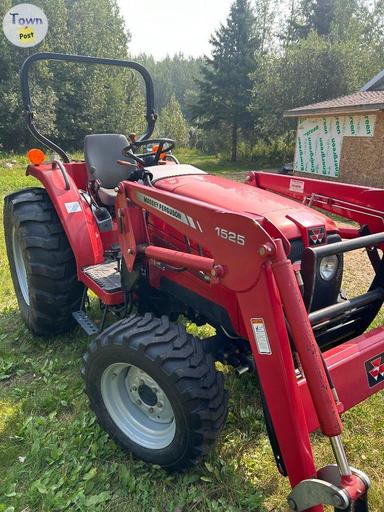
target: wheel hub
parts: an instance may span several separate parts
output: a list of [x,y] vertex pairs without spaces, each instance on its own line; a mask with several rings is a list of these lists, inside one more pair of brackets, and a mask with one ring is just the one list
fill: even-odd
[[173,409],[165,393],[153,378],[144,371],[137,367],[126,363],[115,363],[106,368],[101,378],[101,391],[104,403],[113,421],[132,441],[147,448],[156,449],[163,449],[171,443],[175,435],[176,427]]
[[133,403],[150,418],[159,423],[168,423],[172,421],[173,413],[170,403],[165,394],[153,379],[145,372],[136,367],[131,366],[126,377],[126,382],[129,395]]

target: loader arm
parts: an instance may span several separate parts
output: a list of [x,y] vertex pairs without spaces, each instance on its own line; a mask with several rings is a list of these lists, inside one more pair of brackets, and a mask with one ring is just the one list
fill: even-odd
[[[289,176],[259,171],[259,172],[252,171],[247,176],[246,183],[252,186],[264,189],[298,200],[311,207],[317,207],[355,222],[363,226],[367,226],[369,233],[376,233],[384,230],[384,190],[376,188],[348,184],[315,179]],[[353,238],[361,235],[356,228],[340,228],[342,238]]]
[[[358,502],[365,508],[365,497],[369,482],[362,473],[350,468],[341,443],[342,424],[338,412],[344,408],[337,398],[331,379],[327,375],[321,353],[314,336],[291,262],[287,257],[290,248],[283,235],[271,238],[261,225],[263,219],[233,212],[168,192],[134,183],[124,182],[120,184],[116,203],[121,250],[128,269],[132,270],[138,257],[179,265],[191,270],[199,269],[211,275],[210,286],[222,285],[234,292],[252,351],[259,380],[283,463],[293,489],[289,499],[292,510],[323,511],[322,503],[349,510]],[[150,241],[144,220],[146,212],[154,215],[209,251],[211,258],[154,245]],[[338,468],[336,480],[334,470],[316,469],[308,433],[320,425],[323,435],[330,438]],[[304,372],[301,379],[297,379],[292,353],[291,342],[299,355]],[[381,333],[376,333],[374,350],[384,352],[384,338]],[[332,482],[323,480],[325,474]]]

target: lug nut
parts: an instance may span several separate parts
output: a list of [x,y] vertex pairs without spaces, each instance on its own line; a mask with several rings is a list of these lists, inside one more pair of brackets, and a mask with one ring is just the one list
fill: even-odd
[[142,401],[139,399],[138,401],[137,399],[137,403],[140,407],[142,405]]
[[150,413],[153,413],[154,411],[153,407],[150,407],[149,410]]

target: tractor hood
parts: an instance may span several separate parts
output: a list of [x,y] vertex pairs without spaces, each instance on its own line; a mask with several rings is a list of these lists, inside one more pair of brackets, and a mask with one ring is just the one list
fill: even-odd
[[156,188],[204,202],[233,211],[250,214],[256,218],[262,223],[260,216],[267,219],[290,240],[301,237],[306,238],[306,234],[309,228],[324,226],[327,232],[337,232],[337,228],[334,222],[328,217],[295,201],[256,187],[224,178],[220,176],[206,174],[196,168],[197,174],[189,174],[167,177],[157,177],[155,184]]

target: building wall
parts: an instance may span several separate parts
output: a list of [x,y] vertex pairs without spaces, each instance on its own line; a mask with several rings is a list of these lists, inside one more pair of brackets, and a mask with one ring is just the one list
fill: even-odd
[[339,180],[344,182],[384,188],[384,112],[379,112],[377,116],[374,135],[372,138],[358,137],[344,137],[340,163],[340,175]]
[[[341,144],[338,177],[334,177],[318,173],[314,174],[306,172],[301,172],[297,170],[297,165],[293,174],[309,178],[311,175],[317,179],[323,179],[379,187],[384,187],[384,112],[380,112],[376,114],[376,119],[373,136],[344,135]],[[333,116],[327,116],[330,120]],[[296,146],[296,158],[298,149]]]

